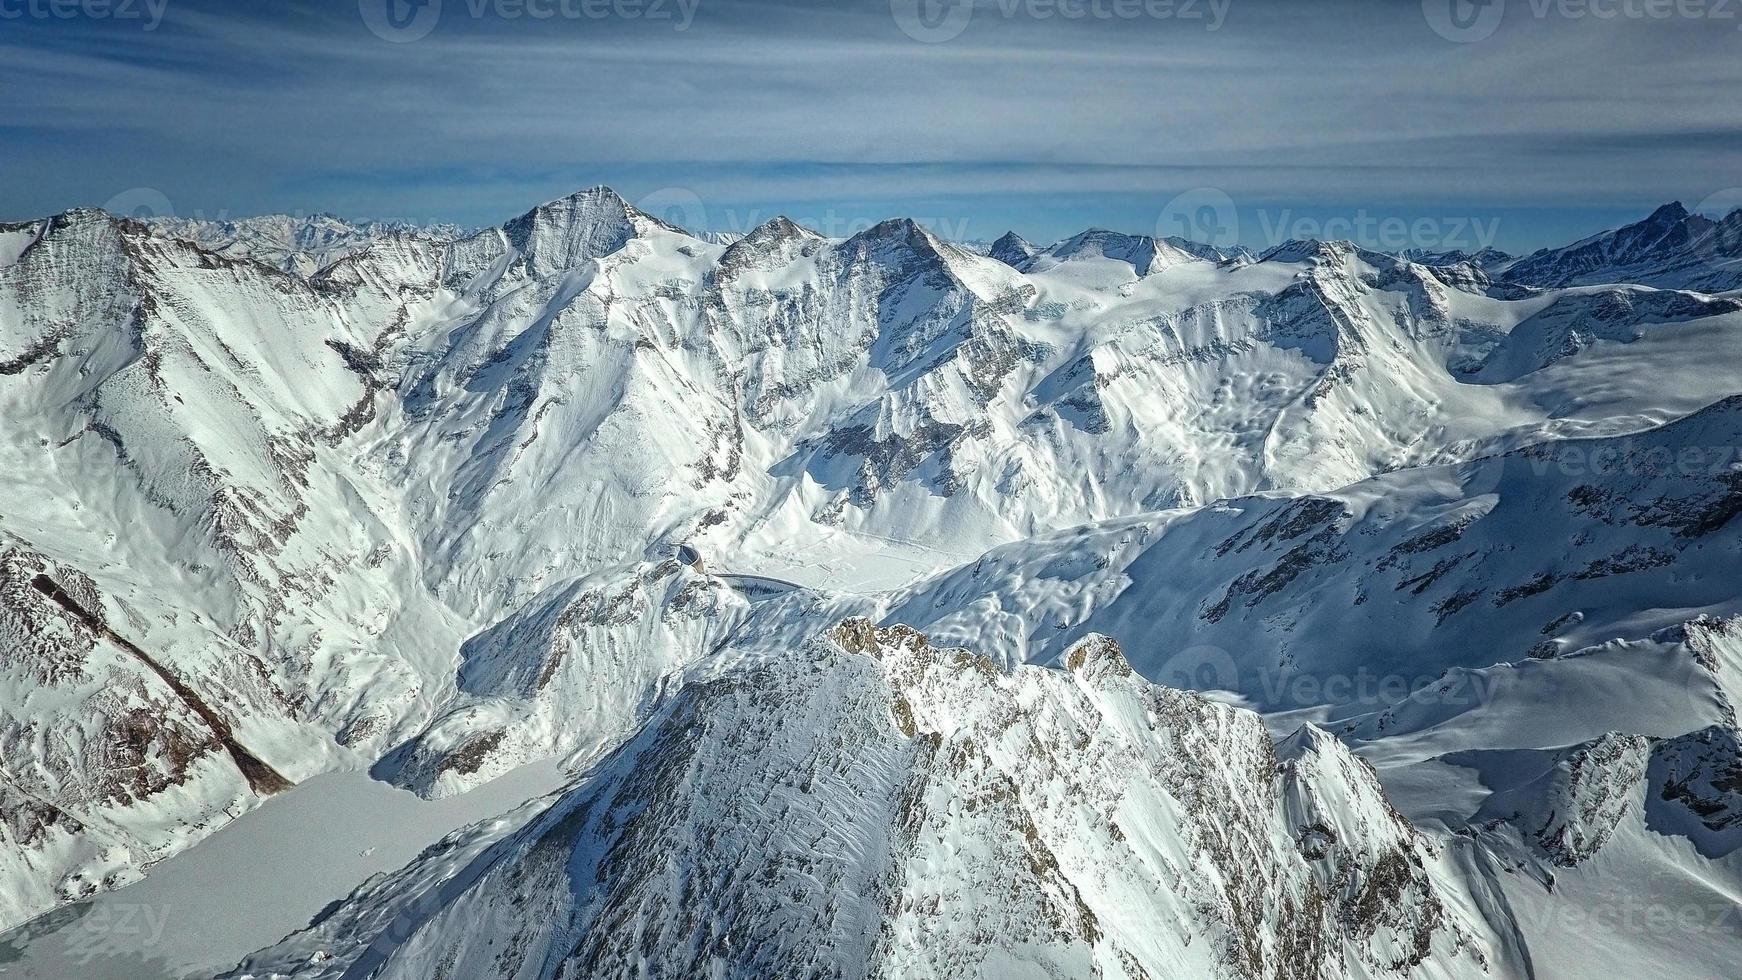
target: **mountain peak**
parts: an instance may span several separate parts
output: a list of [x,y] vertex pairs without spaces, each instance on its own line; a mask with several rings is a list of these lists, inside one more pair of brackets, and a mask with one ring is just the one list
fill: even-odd
[[1134,272],[1141,277],[1153,271],[1156,264],[1156,241],[1148,236],[1132,235],[1097,227],[1092,227],[1046,249],[1041,254],[1056,262],[1101,258],[1124,262],[1132,266]]
[[1284,762],[1294,761],[1309,753],[1318,753],[1335,744],[1338,740],[1327,731],[1307,721],[1300,725],[1295,731],[1278,741],[1275,746],[1275,753],[1279,761]]
[[1091,227],[1068,238],[1051,249],[1056,255],[1089,247],[1105,248],[1110,247],[1128,247],[1151,240],[1144,236],[1127,234],[1100,227]]
[[1299,262],[1317,259],[1334,258],[1336,253],[1329,243],[1315,239],[1290,239],[1269,248],[1259,256],[1259,262]]
[[911,218],[897,217],[884,220],[853,236],[854,239],[862,238],[866,239],[889,238],[918,235],[930,236],[928,232]]
[[757,239],[761,241],[790,238],[815,238],[821,236],[799,225],[782,213],[758,225],[745,235],[743,240]]
[[637,212],[627,201],[608,186],[596,185],[537,205],[512,221],[508,225],[544,218],[565,219],[569,216],[595,216],[626,217]]
[[509,243],[541,274],[567,268],[614,253],[651,226],[671,229],[669,225],[641,213],[608,186],[599,185],[541,204],[503,225],[501,231]]
[[68,209],[53,216],[51,220],[60,226],[64,226],[99,221],[138,221],[129,215],[124,214],[116,215],[96,207],[81,206]]
[[1227,250],[1177,237],[1157,238],[1147,235],[1125,233],[1098,227],[1092,227],[1046,249],[1035,256],[1036,260],[1045,257],[1055,262],[1100,258],[1128,263],[1139,277],[1145,276],[1179,264],[1197,261],[1220,263],[1232,258],[1249,256],[1244,250]]
[[733,270],[756,263],[760,257],[791,255],[794,248],[801,252],[824,239],[819,234],[799,225],[784,215],[778,215],[754,227],[745,235],[729,244],[720,259],[720,269]]
[[903,217],[887,219],[850,237],[845,243],[846,247],[868,250],[880,250],[892,248],[902,248],[941,257],[941,242],[925,228],[912,219]]
[[1679,200],[1667,203],[1654,210],[1645,222],[1652,224],[1666,224],[1678,222],[1687,218],[1690,214]]
[[1515,257],[1492,246],[1485,246],[1473,252],[1457,249],[1438,250],[1427,248],[1409,248],[1395,254],[1401,258],[1421,265],[1443,267],[1464,263],[1469,263],[1481,269],[1488,269],[1511,260]]
[[990,246],[987,253],[989,257],[1016,268],[1021,269],[1038,251],[1033,245],[1013,231],[1008,231]]
[[578,190],[549,202],[541,206],[546,207],[567,202],[587,203],[626,208],[630,207],[628,201],[607,185],[600,184]]

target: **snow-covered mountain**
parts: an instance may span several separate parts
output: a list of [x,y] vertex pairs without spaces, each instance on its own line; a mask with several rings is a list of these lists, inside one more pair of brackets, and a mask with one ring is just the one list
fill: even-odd
[[1398,256],[1423,265],[1438,266],[1452,266],[1464,263],[1470,263],[1484,269],[1490,269],[1513,261],[1516,257],[1488,245],[1473,252],[1458,249],[1440,250],[1421,248],[1404,249]]
[[458,239],[468,232],[450,223],[425,226],[405,222],[391,221],[349,222],[327,213],[303,217],[278,214],[238,219],[211,219],[169,216],[149,218],[145,223],[159,234],[189,241],[209,251],[228,257],[254,259],[291,273],[307,276],[385,237],[404,235],[427,236],[440,240]]
[[1137,679],[1112,641],[1091,636],[1070,649],[1061,672],[1027,665],[1007,671],[970,650],[936,648],[915,631],[852,619],[797,649],[726,653],[742,659],[721,676],[694,678],[657,719],[555,800],[521,832],[487,845],[465,836],[431,850],[398,876],[379,881],[307,933],[247,962],[237,976],[337,977],[359,969],[380,977],[476,976],[795,975],[1320,976],[1425,964],[1425,975],[1452,976],[1506,966],[1485,923],[1467,918],[1471,896],[1446,892],[1448,856],[1391,808],[1371,770],[1331,737],[1307,735],[1279,751],[1255,715]]
[[1642,221],[1597,235],[1564,247],[1541,250],[1510,262],[1483,263],[1508,280],[1533,286],[1550,287],[1625,281],[1658,287],[1720,292],[1742,288],[1742,208],[1720,219],[1690,212],[1678,201],[1659,208]]
[[[1705,904],[1742,894],[1735,861],[1737,593],[1742,297],[1710,280],[1645,283],[1665,250],[1612,243],[1567,286],[1542,279],[1543,262],[1391,257],[1338,242],[1288,242],[1262,254],[1093,230],[1042,249],[1009,234],[981,255],[898,219],[834,240],[779,217],[728,243],[698,238],[594,187],[471,235],[373,231],[323,253],[292,232],[240,247],[86,210],[0,229],[0,926],[125,886],[271,796],[316,793],[323,773],[362,770],[431,801],[455,800],[531,763],[562,766],[562,789],[451,837],[396,873],[375,879],[242,969],[241,975],[511,977],[711,972],[726,975],[1575,976],[1580,949],[1556,910],[1594,916],[1626,894]],[[1614,962],[1699,972],[1739,955],[1732,936],[1695,943],[1664,932],[1616,933]],[[189,967],[219,973],[259,943]]]
[[1251,260],[1251,253],[1243,248],[1223,249],[1176,237],[1156,238],[1097,229],[1091,229],[1044,249],[1036,248],[1011,232],[994,242],[986,252],[989,256],[1025,272],[1046,271],[1070,263],[1103,260],[1131,267],[1130,274],[1140,277],[1161,271],[1177,264],[1199,261],[1221,263]]
[[1039,250],[1030,243],[1011,230],[988,245],[985,254],[1015,268],[1022,268],[1033,259]]

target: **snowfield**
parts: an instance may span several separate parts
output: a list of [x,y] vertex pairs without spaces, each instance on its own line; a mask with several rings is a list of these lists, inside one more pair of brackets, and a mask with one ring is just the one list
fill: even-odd
[[736,240],[689,234],[594,187],[480,232],[283,218],[145,224],[83,209],[0,231],[0,976],[164,978],[984,977],[1732,977],[1742,956],[1742,760],[1735,707],[1742,683],[1742,211],[1717,221],[1669,205],[1636,224],[1534,256],[1384,255],[1339,242],[1290,242],[1260,254],[1094,229],[1046,248],[1006,235],[982,255],[899,219],[835,240],[777,218]]

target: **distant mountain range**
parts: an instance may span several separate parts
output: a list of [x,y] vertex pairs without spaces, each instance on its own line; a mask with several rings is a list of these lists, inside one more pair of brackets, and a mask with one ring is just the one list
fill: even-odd
[[[1688,212],[1680,202],[1671,202],[1640,222],[1592,236],[1570,245],[1516,256],[1488,246],[1476,252],[1414,248],[1395,253],[1397,257],[1429,266],[1472,265],[1507,281],[1541,288],[1576,285],[1627,283],[1722,292],[1742,285],[1742,208],[1721,219]],[[271,215],[234,220],[165,217],[146,220],[158,233],[192,242],[218,254],[256,259],[289,272],[310,275],[382,237],[407,234],[452,241],[474,233],[457,225],[419,225],[403,222],[349,222],[326,213],[305,217]],[[1034,246],[1012,231],[991,242],[957,242],[958,247],[991,257],[1026,272],[1036,265],[1092,254],[1124,260],[1148,274],[1183,256],[1224,261],[1254,258],[1249,249],[1224,249],[1175,237],[1160,238],[1092,229],[1048,247]],[[744,236],[725,232],[697,232],[694,236],[710,244],[728,245]]]
[[1540,288],[1617,283],[1633,283],[1661,288],[1721,292],[1742,287],[1742,208],[1720,219],[1690,212],[1678,201],[1659,208],[1642,221],[1586,238],[1567,246],[1540,250],[1519,258],[1489,248],[1470,255],[1462,252],[1405,253],[1405,257],[1431,265],[1473,264],[1496,278]]
[[306,217],[271,215],[235,220],[210,220],[197,218],[161,217],[146,220],[149,227],[162,234],[191,242],[207,250],[228,257],[253,259],[292,273],[308,276],[386,236],[417,235],[440,239],[457,239],[471,232],[455,225],[422,226],[406,222],[376,221],[353,223],[324,213]]

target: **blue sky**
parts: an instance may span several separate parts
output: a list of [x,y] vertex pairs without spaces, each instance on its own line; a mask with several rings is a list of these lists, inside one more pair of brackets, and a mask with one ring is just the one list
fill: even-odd
[[1364,3],[1251,0],[960,0],[420,0],[280,0],[0,0],[0,220],[106,203],[206,218],[325,211],[348,217],[491,224],[581,187],[604,182],[673,219],[738,232],[780,212],[835,233],[899,214],[918,218],[952,237],[990,239],[1008,229],[1048,242],[1090,226],[1227,238],[1260,247],[1303,232],[1385,246],[1537,248],[1639,218],[1664,201],[1742,203],[1742,4],[1678,0],[1680,13],[1654,17],[1653,0],[1374,0]]

